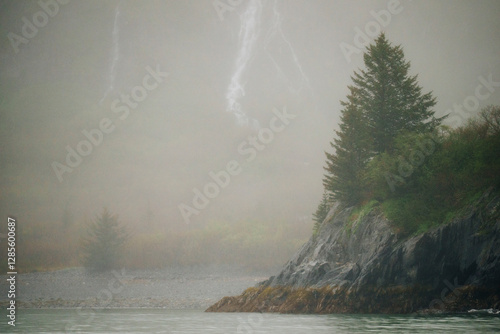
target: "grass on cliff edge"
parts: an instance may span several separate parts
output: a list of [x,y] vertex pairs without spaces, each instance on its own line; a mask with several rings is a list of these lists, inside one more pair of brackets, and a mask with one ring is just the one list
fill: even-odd
[[349,235],[355,234],[358,228],[360,223],[364,217],[368,215],[374,208],[379,207],[380,203],[376,200],[372,200],[367,203],[354,208],[349,217],[345,226],[345,229]]

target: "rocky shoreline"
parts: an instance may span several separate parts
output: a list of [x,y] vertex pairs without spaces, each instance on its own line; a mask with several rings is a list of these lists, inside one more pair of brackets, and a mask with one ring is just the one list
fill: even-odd
[[223,298],[206,310],[210,312],[270,312],[293,313],[393,313],[466,312],[471,309],[500,309],[500,191],[491,187],[470,208],[465,208],[464,213],[449,223],[430,230],[417,236],[403,238],[392,230],[388,221],[377,208],[353,218],[352,208],[333,207],[318,231],[285,266],[277,276],[273,276],[255,288],[249,288],[239,296]]
[[262,287],[248,288],[240,296],[225,297],[207,309],[206,312],[267,312],[293,314],[330,314],[334,313],[385,314],[411,314],[466,313],[472,310],[486,310],[490,309],[492,314],[500,314],[500,289],[487,289],[470,286],[461,287],[454,291],[453,296],[446,296],[441,299],[433,299],[433,294],[423,287],[407,287],[401,286],[386,288],[367,287],[354,292],[342,287],[333,288],[329,287],[317,288],[294,288],[282,286],[276,287]]
[[[176,267],[154,270],[128,270],[124,269],[111,271],[104,273],[87,273],[84,268],[71,268],[55,271],[18,274],[17,281],[16,304],[18,308],[155,308],[178,309],[204,309],[226,295],[241,293],[245,288],[265,279],[270,273],[253,273],[232,266],[218,265],[209,265],[205,266]],[[6,276],[0,275],[0,307],[8,306]]]

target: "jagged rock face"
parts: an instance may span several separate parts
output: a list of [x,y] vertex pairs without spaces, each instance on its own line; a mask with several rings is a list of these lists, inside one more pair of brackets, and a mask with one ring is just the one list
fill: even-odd
[[264,284],[273,286],[284,285],[298,287],[315,286],[319,287],[327,285],[351,285],[357,283],[367,283],[374,264],[385,253],[398,241],[395,234],[391,232],[386,220],[379,214],[371,213],[366,216],[353,228],[357,228],[355,234],[346,228],[346,222],[351,212],[351,208],[334,215],[338,207],[334,207],[321,227],[317,236],[310,239],[302,248],[285,266],[281,273],[276,277],[271,278]]
[[365,286],[385,287],[399,285],[419,285],[441,290],[445,281],[466,285],[495,286],[500,282],[500,198],[497,192],[489,190],[467,214],[448,224],[403,241],[392,231],[386,218],[376,209],[355,222],[350,229],[346,228],[352,209],[346,209],[334,214],[339,208],[333,207],[321,227],[317,236],[311,238],[287,264],[279,275],[264,282],[264,286],[320,287],[327,286],[344,286],[356,289]]
[[465,210],[465,214],[449,223],[417,236],[403,239],[394,232],[387,220],[379,210],[375,209],[353,220],[352,209],[339,210],[337,206],[333,207],[319,230],[284,267],[280,274],[262,282],[257,290],[248,290],[239,297],[226,297],[211,307],[209,311],[239,311],[306,312],[325,313],[336,312],[405,313],[434,308],[437,304],[441,310],[463,311],[472,308],[500,308],[500,191],[490,188],[475,204]]

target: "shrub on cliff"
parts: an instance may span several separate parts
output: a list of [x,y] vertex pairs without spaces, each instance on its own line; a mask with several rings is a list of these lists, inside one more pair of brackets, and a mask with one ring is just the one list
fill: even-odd
[[[426,154],[417,141],[394,153],[379,157],[370,162],[366,174],[372,176],[366,184],[372,195],[383,201],[382,207],[386,215],[398,230],[408,234],[422,232],[433,226],[448,222],[460,213],[462,209],[473,202],[486,189],[491,186],[500,186],[500,107],[487,107],[477,117],[473,117],[463,126],[432,138],[435,147]],[[413,150],[420,150],[422,161],[412,163],[410,157]],[[404,140],[411,144],[411,136],[407,136]],[[385,177],[389,173],[393,179]]]

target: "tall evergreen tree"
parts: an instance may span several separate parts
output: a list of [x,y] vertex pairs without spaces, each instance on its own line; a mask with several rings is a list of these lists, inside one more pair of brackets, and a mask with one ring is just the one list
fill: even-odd
[[367,49],[364,55],[364,61],[366,69],[354,74],[352,78],[355,87],[359,88],[359,107],[363,109],[366,114],[372,136],[374,153],[391,152],[393,147],[393,142],[397,135],[406,131],[419,133],[431,131],[439,125],[443,118],[435,118],[432,108],[436,103],[435,99],[430,92],[422,95],[422,88],[418,85],[417,76],[409,76],[410,63],[405,61],[403,51],[400,46],[392,46],[383,33]]
[[326,190],[332,193],[334,198],[348,204],[355,204],[362,198],[363,190],[362,176],[368,161],[375,155],[385,152],[392,153],[394,141],[398,135],[406,132],[423,133],[432,131],[440,124],[443,118],[436,118],[432,109],[436,102],[431,92],[422,95],[422,89],[417,82],[417,76],[409,76],[408,71],[411,63],[405,61],[403,51],[400,46],[392,46],[382,33],[367,49],[364,55],[364,61],[366,69],[354,73],[352,86],[349,86],[350,93],[346,102],[342,102],[340,130],[336,132],[337,138],[330,144],[336,150],[333,154],[326,152],[327,159],[325,169],[327,173],[323,181]]
[[323,181],[325,190],[333,194],[333,199],[342,201],[347,204],[354,204],[360,199],[362,192],[361,174],[370,156],[371,150],[371,144],[369,134],[368,123],[364,111],[360,108],[359,91],[356,87],[350,86],[350,93],[347,97],[347,101],[340,101],[343,108],[341,112],[341,117],[340,130],[335,132],[337,136],[330,144],[335,150],[334,154],[325,152],[327,157],[325,170],[328,171]]

